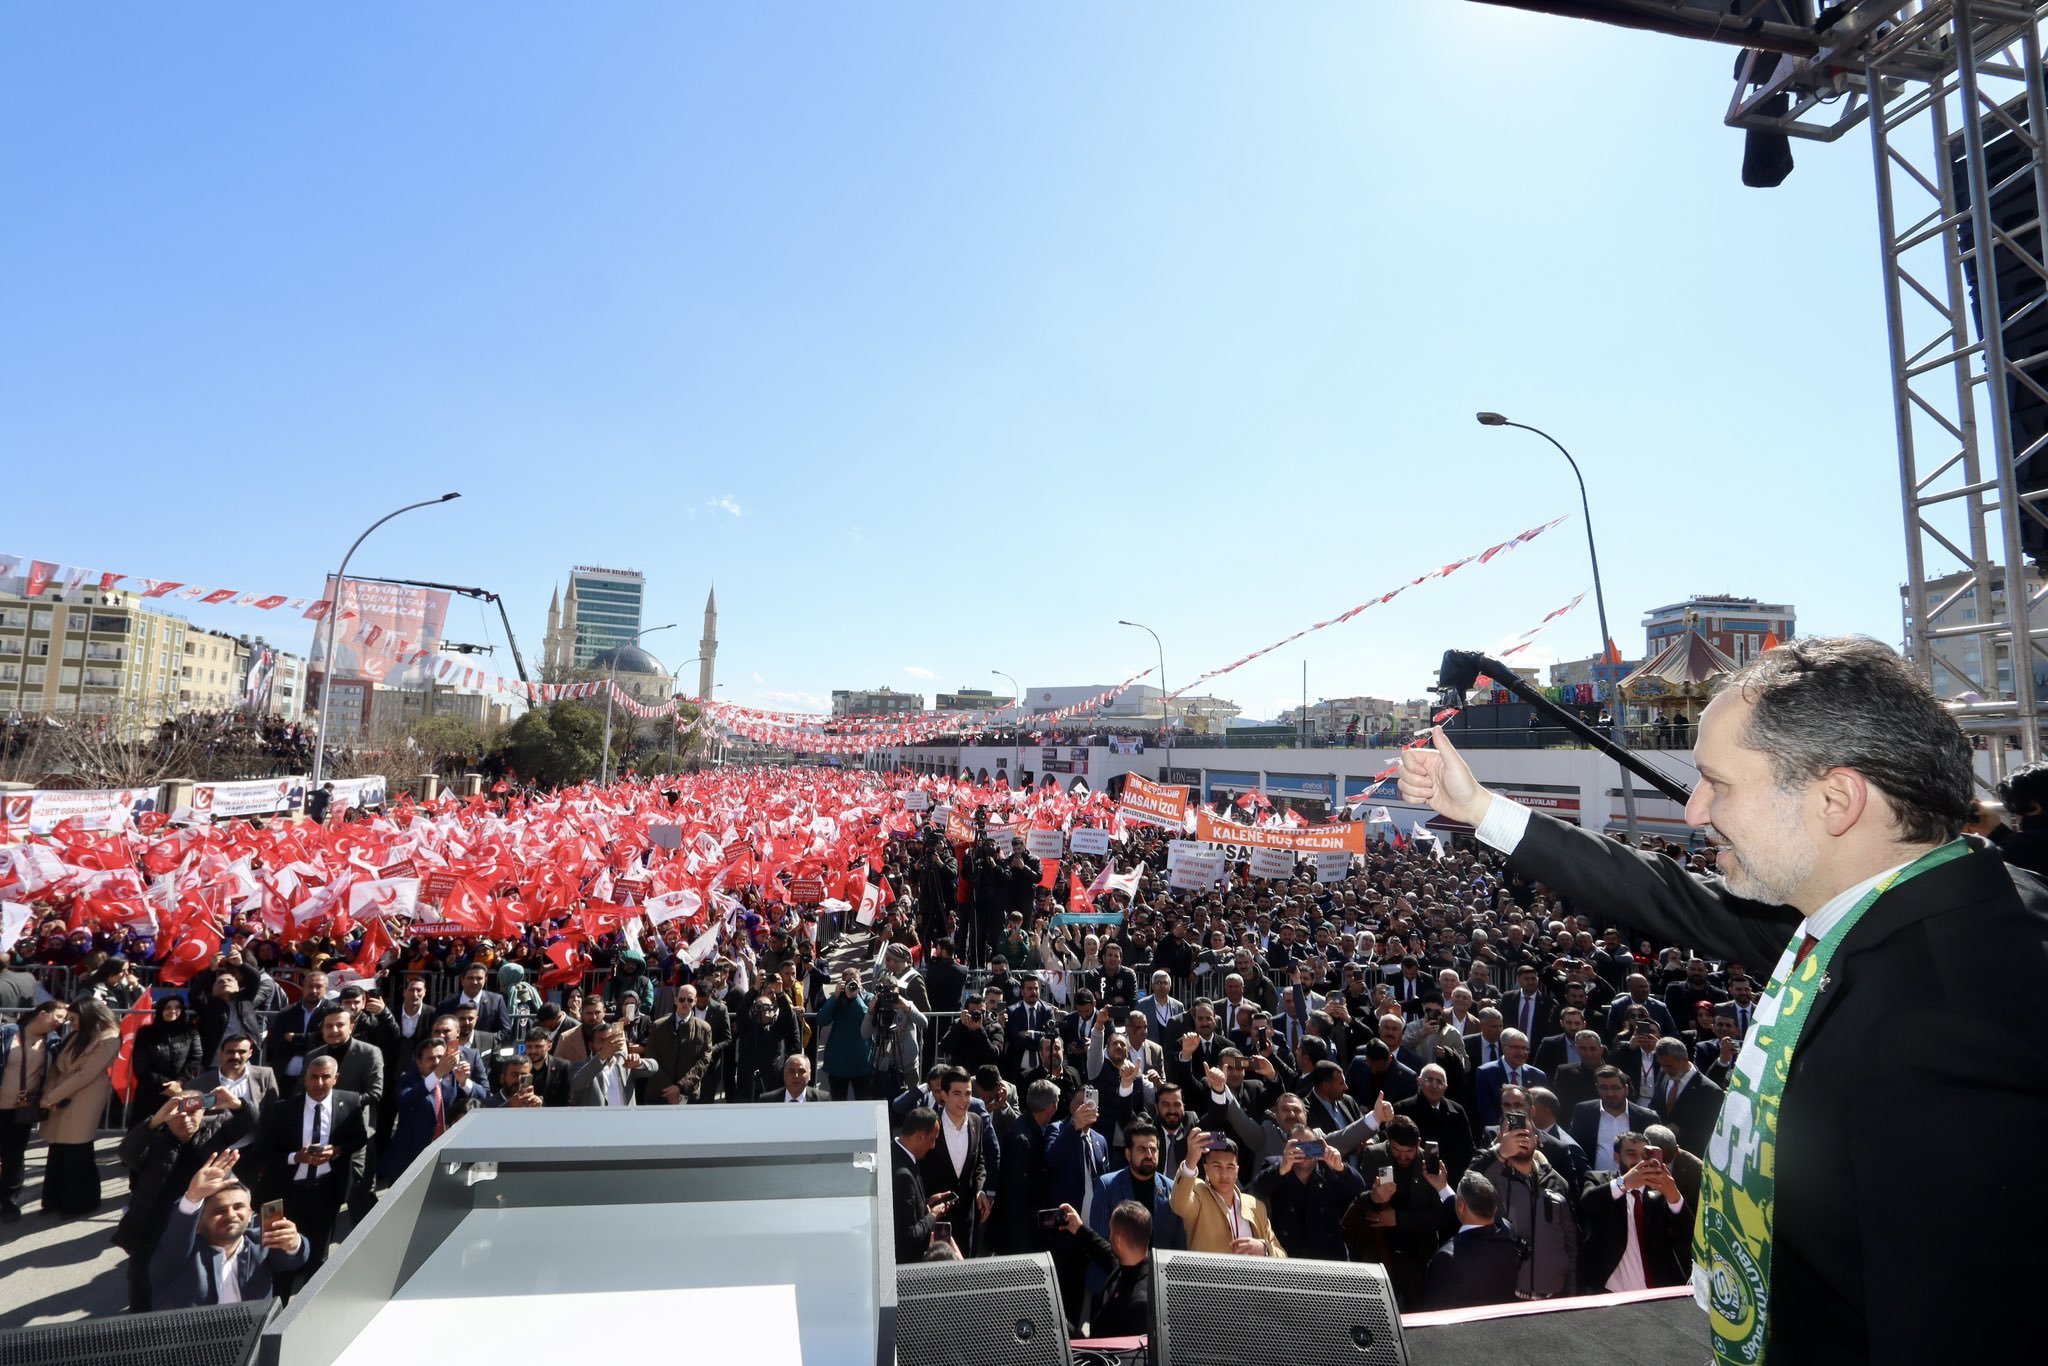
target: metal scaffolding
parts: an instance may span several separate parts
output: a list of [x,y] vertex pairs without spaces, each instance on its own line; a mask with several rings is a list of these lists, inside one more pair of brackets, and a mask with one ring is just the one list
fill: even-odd
[[[1906,548],[1903,618],[1907,654],[1926,676],[1939,667],[1977,700],[1956,707],[1964,726],[1991,739],[1993,775],[2041,756],[2041,696],[2035,673],[2048,663],[2047,627],[2028,629],[2032,608],[2048,591],[2029,576],[2021,541],[2023,518],[2048,526],[2048,516],[2020,494],[2016,467],[2048,442],[2016,448],[2006,394],[2024,388],[2048,403],[2048,354],[2008,355],[2004,330],[2048,305],[2048,269],[2040,258],[2040,226],[2048,217],[2041,21],[2048,5],[2021,0],[1861,0],[1820,36],[1820,50],[1803,59],[1746,53],[1727,120],[1730,126],[1831,142],[1867,120],[1872,137]],[[1994,226],[1994,197],[2031,196],[2031,220],[2005,232]]]

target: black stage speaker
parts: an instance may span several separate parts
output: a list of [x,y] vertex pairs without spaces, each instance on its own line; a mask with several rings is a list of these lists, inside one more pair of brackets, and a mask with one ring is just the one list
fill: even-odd
[[1408,1360],[1390,1280],[1379,1265],[1178,1252],[1154,1252],[1151,1297],[1157,1328],[1151,1343],[1158,1366],[1339,1366],[1405,1366]]
[[216,1306],[152,1312],[0,1332],[0,1366],[247,1366],[254,1356],[260,1333],[278,1307],[278,1301],[271,1299]]
[[1035,1254],[959,1261],[902,1264],[897,1267],[896,1359],[900,1366],[954,1366],[964,1359],[981,1366],[1071,1366],[1071,1351],[1054,1268],[1048,1254]]

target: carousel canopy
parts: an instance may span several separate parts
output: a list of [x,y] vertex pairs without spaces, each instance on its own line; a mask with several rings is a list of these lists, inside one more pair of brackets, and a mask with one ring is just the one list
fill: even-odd
[[1636,705],[1675,706],[1712,696],[1721,679],[1741,667],[1733,658],[1703,637],[1690,621],[1685,632],[1621,681],[1619,688],[1625,700]]

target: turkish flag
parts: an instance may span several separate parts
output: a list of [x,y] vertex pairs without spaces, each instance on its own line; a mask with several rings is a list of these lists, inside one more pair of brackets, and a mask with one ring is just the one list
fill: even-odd
[[557,966],[540,977],[538,985],[541,991],[546,992],[559,985],[576,980],[583,973],[585,960],[578,937],[573,935],[556,941],[546,947],[545,956]]
[[373,919],[368,923],[356,957],[348,966],[347,971],[352,979],[369,980],[376,976],[380,959],[394,947],[383,919]]
[[1042,861],[1042,872],[1038,885],[1048,890],[1056,889],[1058,881],[1058,875],[1063,862],[1058,859],[1047,859]]
[[132,1052],[134,1035],[152,1018],[149,1012],[138,1011],[124,1015],[120,1025],[122,1045],[115,1061],[109,1068],[109,1076],[115,1091],[125,1102],[133,1098],[136,1085],[132,1070]]
[[195,973],[208,967],[221,946],[222,936],[210,917],[203,913],[182,918],[173,933],[173,946],[160,971],[159,980],[163,985],[178,986],[186,984]]
[[1084,886],[1077,872],[1070,873],[1068,905],[1067,909],[1071,913],[1085,913],[1094,911],[1094,902],[1088,888]]

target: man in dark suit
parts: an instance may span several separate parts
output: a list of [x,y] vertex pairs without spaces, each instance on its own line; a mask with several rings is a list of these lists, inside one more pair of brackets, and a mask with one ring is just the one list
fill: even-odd
[[1580,1008],[1568,1005],[1560,1008],[1557,1014],[1557,1031],[1541,1040],[1532,1053],[1532,1063],[1554,1080],[1563,1066],[1577,1063],[1577,1035],[1585,1029],[1584,1011]]
[[[1109,1169],[1107,1143],[1095,1127],[1099,1111],[1082,1096],[1074,1097],[1066,1119],[1053,1123],[1047,1131],[1046,1158],[1049,1206],[1070,1205],[1078,1211],[1086,1208],[1088,1195],[1098,1177]],[[1086,1255],[1076,1237],[1057,1230],[1051,1240],[1051,1250],[1069,1320],[1077,1322],[1085,1291]]]
[[1405,1116],[1415,1124],[1422,1144],[1435,1142],[1452,1182],[1461,1177],[1473,1158],[1475,1130],[1469,1112],[1449,1098],[1447,1075],[1439,1064],[1429,1064],[1418,1075],[1418,1094],[1395,1104],[1392,1109],[1396,1116]]
[[1722,1104],[1723,1090],[1693,1065],[1687,1046],[1680,1040],[1667,1038],[1658,1043],[1655,1054],[1659,1073],[1651,1107],[1678,1135],[1681,1147],[1697,1155],[1705,1152]]
[[1230,1047],[1228,1040],[1217,1026],[1215,1009],[1206,1002],[1197,1002],[1185,1018],[1187,1027],[1174,1026],[1176,1037],[1172,1044],[1162,1040],[1167,1060],[1167,1078],[1185,1087],[1198,1087],[1209,1068],[1220,1065],[1224,1048]]
[[264,1041],[263,1056],[266,1064],[272,1068],[284,1093],[297,1092],[306,1053],[320,1042],[315,1020],[324,1003],[328,977],[323,971],[311,970],[302,975],[300,1001],[275,1015]]
[[[1456,1185],[1456,1208],[1460,1229],[1429,1259],[1418,1309],[1427,1310],[1462,1308],[1512,1301],[1523,1257],[1512,1232],[1497,1219],[1498,1196],[1492,1182],[1478,1172],[1468,1172]],[[1441,1172],[1424,1178],[1440,1191],[1445,1188],[1446,1175]]]
[[1664,1001],[1669,1014],[1675,1022],[1688,1023],[1694,1019],[1698,1004],[1702,1002],[1715,1005],[1728,999],[1728,993],[1715,985],[1709,980],[1711,965],[1705,959],[1695,956],[1686,961],[1686,980],[1671,984],[1665,991]]
[[958,964],[950,939],[940,938],[930,944],[924,975],[933,1011],[941,1015],[954,1015],[961,1009],[968,980],[967,972]]
[[1590,1161],[1596,1154],[1611,1154],[1620,1134],[1638,1132],[1659,1121],[1654,1111],[1631,1100],[1628,1084],[1617,1068],[1603,1067],[1596,1075],[1596,1099],[1582,1103],[1572,1110],[1566,1129]]
[[1045,1156],[1046,1133],[1060,1111],[1059,1088],[1049,1080],[1023,1087],[1021,1113],[1002,1145],[998,1167],[997,1211],[992,1226],[996,1250],[1004,1254],[1020,1255],[1044,1250],[1049,1237],[1036,1218],[1039,1210],[1049,1208]]
[[1626,991],[1610,1003],[1606,1024],[1608,1036],[1612,1037],[1627,1028],[1632,1006],[1646,1009],[1658,1028],[1660,1036],[1677,1033],[1676,1023],[1664,1003],[1652,996],[1649,978],[1641,973],[1631,973],[1627,979]]
[[505,998],[498,992],[487,990],[488,968],[481,962],[471,962],[465,966],[460,976],[458,993],[439,1003],[436,1015],[455,1014],[464,1006],[473,1006],[477,1011],[476,1028],[494,1035],[502,1035],[511,1027],[511,1019]]
[[[1771,1200],[1758,1208],[1758,1244],[1770,1258],[1768,1299],[1716,1277],[1717,1328],[1737,1347],[1767,1331],[1772,1359],[1805,1362],[1990,1358],[2007,1349],[2012,1309],[2032,1292],[2027,1258],[1959,1258],[1954,1250],[1983,1244],[1981,1170],[1927,1161],[1924,1149],[1861,1119],[1873,1095],[1903,1095],[1959,1132],[2019,1135],[2048,1128],[2048,1088],[2013,1081],[2048,1075],[2048,1046],[2027,993],[1984,990],[1983,964],[2040,964],[2048,954],[2048,887],[1957,839],[1973,808],[1972,748],[1948,712],[1892,651],[1868,639],[1803,639],[1764,653],[1725,684],[1702,718],[1695,755],[1701,775],[1687,818],[1714,831],[1723,877],[1697,879],[1675,863],[1567,826],[1482,790],[1451,746],[1403,752],[1402,796],[1474,825],[1481,841],[1508,854],[1510,869],[1570,898],[1579,913],[1636,925],[1658,942],[1686,944],[1723,961],[1776,964],[1758,1015],[1798,1021],[1797,1035],[1777,1029],[1755,1077],[1739,1062],[1707,1157],[1730,1187],[1752,1187],[1763,1143],[1773,1151]],[[1892,1206],[1899,1190],[1914,1190],[1915,1238],[1901,1242],[1843,1237],[1848,1222]],[[2048,1186],[2023,1180],[2006,1184],[1997,1219],[2009,1228],[2041,1228],[2048,1213]],[[1976,1020],[1964,1066],[1950,1036],[1928,1020]],[[1695,1224],[1718,1228],[1720,1211],[1708,1207]]]
[[1579,1225],[1584,1238],[1578,1269],[1580,1292],[1590,1294],[1674,1287],[1685,1284],[1689,1273],[1692,1214],[1672,1176],[1655,1157],[1638,1134],[1625,1135],[1616,1154],[1617,1169],[1593,1172],[1585,1182],[1579,1201]]
[[1505,995],[1499,1006],[1507,1028],[1519,1030],[1533,1043],[1554,1033],[1557,1019],[1557,1002],[1541,986],[1541,974],[1535,964],[1524,962],[1517,967],[1517,989]]
[[952,1192],[957,1198],[955,1208],[961,1216],[954,1223],[953,1241],[965,1257],[986,1253],[984,1226],[993,1212],[999,1181],[1000,1150],[988,1115],[972,1110],[971,1079],[964,1069],[947,1066],[935,1081],[940,1106],[939,1140],[920,1162],[920,1172],[926,1193]]
[[1596,1030],[1586,1028],[1580,1030],[1574,1043],[1580,1060],[1575,1063],[1566,1063],[1551,1072],[1550,1088],[1558,1095],[1562,1112],[1569,1117],[1581,1103],[1596,1098],[1595,1075],[1606,1062],[1605,1044]]
[[232,1174],[241,1150],[228,1149],[209,1159],[193,1176],[182,1199],[172,1208],[166,1228],[151,1257],[151,1305],[160,1311],[270,1298],[305,1266],[310,1246],[287,1216],[274,1219],[268,1229],[257,1226],[258,1238],[246,1237],[256,1219],[252,1192]]
[[653,1021],[643,1048],[657,1066],[649,1088],[651,1096],[665,1104],[687,1104],[696,1101],[710,1071],[716,1048],[711,1023],[696,1016],[696,989],[687,983],[677,987],[672,1013]]
[[344,1006],[332,1005],[317,1018],[315,1026],[322,1042],[307,1054],[308,1063],[316,1056],[330,1056],[336,1060],[338,1072],[334,1088],[361,1096],[374,1133],[385,1094],[384,1055],[371,1045],[353,1037],[355,1017]]
[[811,1084],[811,1065],[805,1054],[791,1054],[784,1062],[782,1085],[759,1094],[756,1099],[759,1104],[799,1104],[828,1103],[829,1097],[823,1089]]
[[[1395,1057],[1383,1040],[1375,1038],[1368,1041],[1363,1050],[1342,1073],[1349,1096],[1361,1113],[1375,1104],[1383,1096],[1395,1104],[1412,1096],[1417,1092],[1417,1071]],[[1311,1121],[1321,1127],[1320,1118]],[[1330,1062],[1328,1066],[1335,1068],[1337,1064]]]
[[365,1182],[370,1131],[363,1097],[337,1088],[338,1065],[332,1056],[317,1052],[307,1060],[302,1077],[302,1095],[274,1099],[259,1120],[252,1148],[266,1169],[263,1193],[267,1200],[283,1200],[285,1212],[307,1241],[307,1255],[302,1272],[309,1275],[324,1262],[341,1207]]
[[472,1078],[469,1067],[446,1041],[430,1033],[415,1044],[414,1066],[402,1077],[394,1093],[395,1124],[391,1140],[379,1160],[379,1181],[386,1185],[396,1180],[439,1135],[462,1115],[471,1103],[480,1104],[487,1098],[483,1086]]
[[[1360,1101],[1347,1093],[1349,1085],[1345,1070],[1329,1059],[1315,1062],[1307,1074],[1308,1090],[1306,1098],[1309,1126],[1333,1135],[1357,1122],[1363,1114]],[[1376,1103],[1378,1096],[1376,1087],[1371,1100]],[[1247,1105],[1248,1113],[1257,1114],[1256,1110]],[[1379,1045],[1381,1053],[1385,1053],[1384,1045]]]
[[920,1164],[938,1142],[939,1115],[934,1111],[918,1105],[904,1116],[899,1134],[891,1149],[893,1219],[896,1242],[895,1259],[899,1264],[919,1262],[931,1246],[934,1222],[947,1218],[958,1198],[949,1191],[927,1196],[920,1174]]
[[526,1058],[530,1066],[530,1075],[534,1092],[541,1097],[544,1107],[555,1108],[566,1107],[569,1103],[570,1066],[553,1053],[553,1036],[547,1029],[535,1024],[526,1033]]
[[1483,1126],[1496,1127],[1501,1121],[1501,1091],[1510,1085],[1525,1087],[1546,1084],[1549,1078],[1540,1069],[1528,1063],[1529,1042],[1518,1029],[1505,1029],[1501,1035],[1501,1060],[1480,1067],[1474,1077],[1474,1112]]
[[1003,1068],[1006,1079],[1019,1083],[1027,1072],[1039,1059],[1047,1037],[1058,1038],[1054,1009],[1040,998],[1040,983],[1035,975],[1026,975],[1022,980],[1020,1001],[1009,1009],[1005,1023],[1006,1048]]
[[1698,1042],[1693,1054],[1694,1065],[1711,1081],[1724,1090],[1741,1046],[1743,1034],[1737,1006],[1731,1002],[1725,1002],[1715,1007],[1714,1037]]

